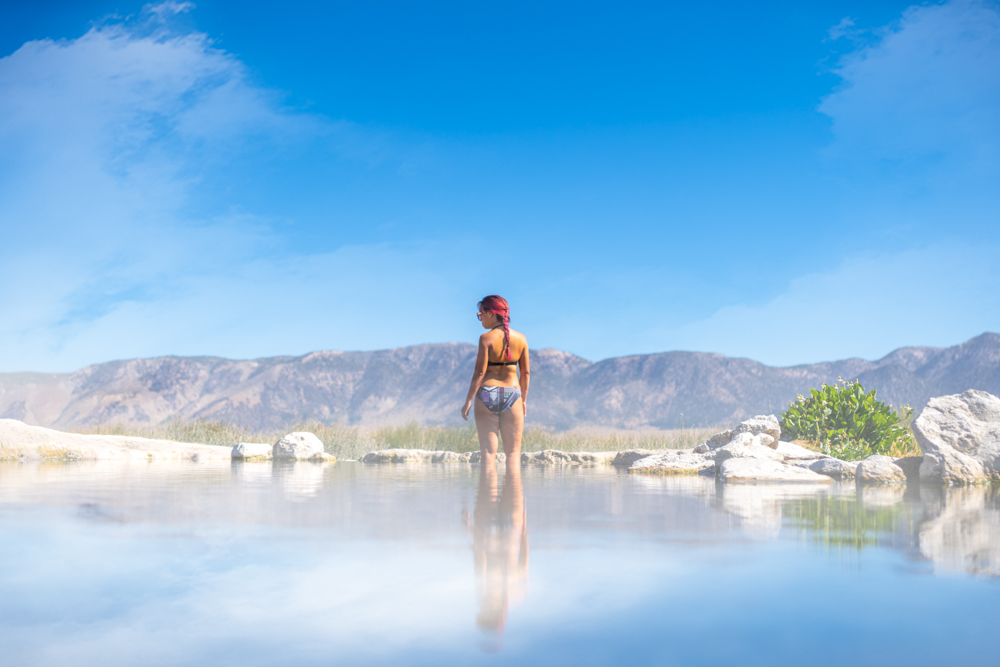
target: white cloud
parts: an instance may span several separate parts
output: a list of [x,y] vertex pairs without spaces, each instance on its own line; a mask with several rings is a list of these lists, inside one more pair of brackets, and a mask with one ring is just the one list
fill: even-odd
[[[171,16],[190,9],[190,3],[167,3],[146,8],[139,18],[96,26],[78,39],[31,41],[0,61],[0,152],[6,157],[0,171],[0,308],[5,315],[0,321],[0,368],[52,368],[80,329],[126,306],[179,297],[197,277],[226,272],[276,243],[265,221],[239,212],[203,219],[189,211],[191,196],[209,169],[219,170],[230,157],[268,145],[278,146],[337,133],[344,126],[286,109],[275,92],[252,83],[242,62],[216,47],[205,34],[172,29]],[[120,337],[109,333],[105,349]]]
[[[940,159],[947,156],[964,161],[986,162],[994,167],[1000,142],[1000,10],[996,3],[961,0],[939,5],[917,5],[906,10],[899,22],[881,31],[875,42],[844,57],[835,71],[844,80],[841,88],[824,99],[819,110],[832,118],[835,137],[834,152],[858,151],[876,158],[904,161],[925,158]],[[850,25],[843,21],[830,32],[843,35]]]
[[661,334],[661,340],[670,341],[670,348],[715,351],[752,358],[772,365],[789,365],[854,357],[876,359],[903,345],[951,346],[986,331],[1000,331],[1000,262],[1000,246],[941,245],[931,248],[851,258],[833,270],[802,276],[792,281],[785,292],[763,304],[726,306],[708,318]]
[[[91,318],[70,318],[62,324],[3,335],[0,343],[21,353],[18,358],[7,358],[0,370],[71,370],[98,360],[155,356],[164,354],[211,355],[244,358],[275,354],[304,353],[319,349],[371,349],[452,340],[463,327],[473,336],[480,331],[473,316],[473,300],[464,293],[466,265],[462,258],[466,253],[453,254],[450,247],[409,245],[404,247],[378,246],[347,246],[333,252],[294,257],[264,257],[201,273],[190,273],[174,280],[171,291],[155,293],[151,298],[126,298]],[[222,235],[204,240],[209,247],[226,242]]]

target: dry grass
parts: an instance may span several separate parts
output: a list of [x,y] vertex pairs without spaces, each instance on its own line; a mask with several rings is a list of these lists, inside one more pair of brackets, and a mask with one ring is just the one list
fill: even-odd
[[[899,458],[917,456],[922,456],[922,452],[914,437],[907,439],[898,439],[892,443],[884,455],[890,456],[894,458]],[[817,452],[822,452],[822,448],[820,443],[816,441],[802,440],[793,440],[794,443]]]
[[[78,433],[133,436],[231,447],[240,442],[275,442],[288,432],[305,431],[313,433],[323,442],[327,452],[342,460],[356,459],[368,452],[393,448],[442,450],[459,452],[478,451],[479,445],[474,426],[460,427],[425,426],[415,424],[374,428],[354,427],[316,422],[293,424],[283,429],[258,431],[220,422],[201,420],[169,420],[160,425],[106,424],[80,429]],[[630,449],[682,449],[695,446],[714,433],[716,429],[681,429],[666,431],[574,431],[555,433],[538,429],[529,429],[524,432],[522,450],[530,452],[551,449],[566,451],[620,451]]]

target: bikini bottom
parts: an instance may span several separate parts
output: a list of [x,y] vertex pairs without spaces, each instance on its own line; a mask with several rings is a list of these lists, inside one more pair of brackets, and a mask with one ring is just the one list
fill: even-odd
[[489,387],[481,387],[477,394],[479,398],[488,410],[494,414],[500,415],[509,411],[514,404],[521,396],[520,387],[492,386]]

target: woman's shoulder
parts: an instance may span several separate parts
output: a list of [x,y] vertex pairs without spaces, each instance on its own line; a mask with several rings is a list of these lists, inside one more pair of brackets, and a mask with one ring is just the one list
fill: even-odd
[[522,333],[518,331],[511,329],[510,334],[511,339],[515,339],[522,343],[527,347],[527,341],[526,336]]
[[479,340],[481,344],[489,344],[497,340],[498,338],[502,340],[503,338],[503,330],[489,330],[480,335]]

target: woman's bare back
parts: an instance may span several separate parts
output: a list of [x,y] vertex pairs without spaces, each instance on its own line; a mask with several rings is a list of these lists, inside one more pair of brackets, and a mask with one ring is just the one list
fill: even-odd
[[511,365],[488,365],[482,386],[513,386],[518,384],[517,363],[511,364],[509,362],[519,362],[527,349],[527,342],[524,335],[512,329],[509,330],[509,359],[504,348],[504,332],[502,328],[497,328],[482,334],[480,341],[486,344],[488,355],[488,362],[498,363]]

